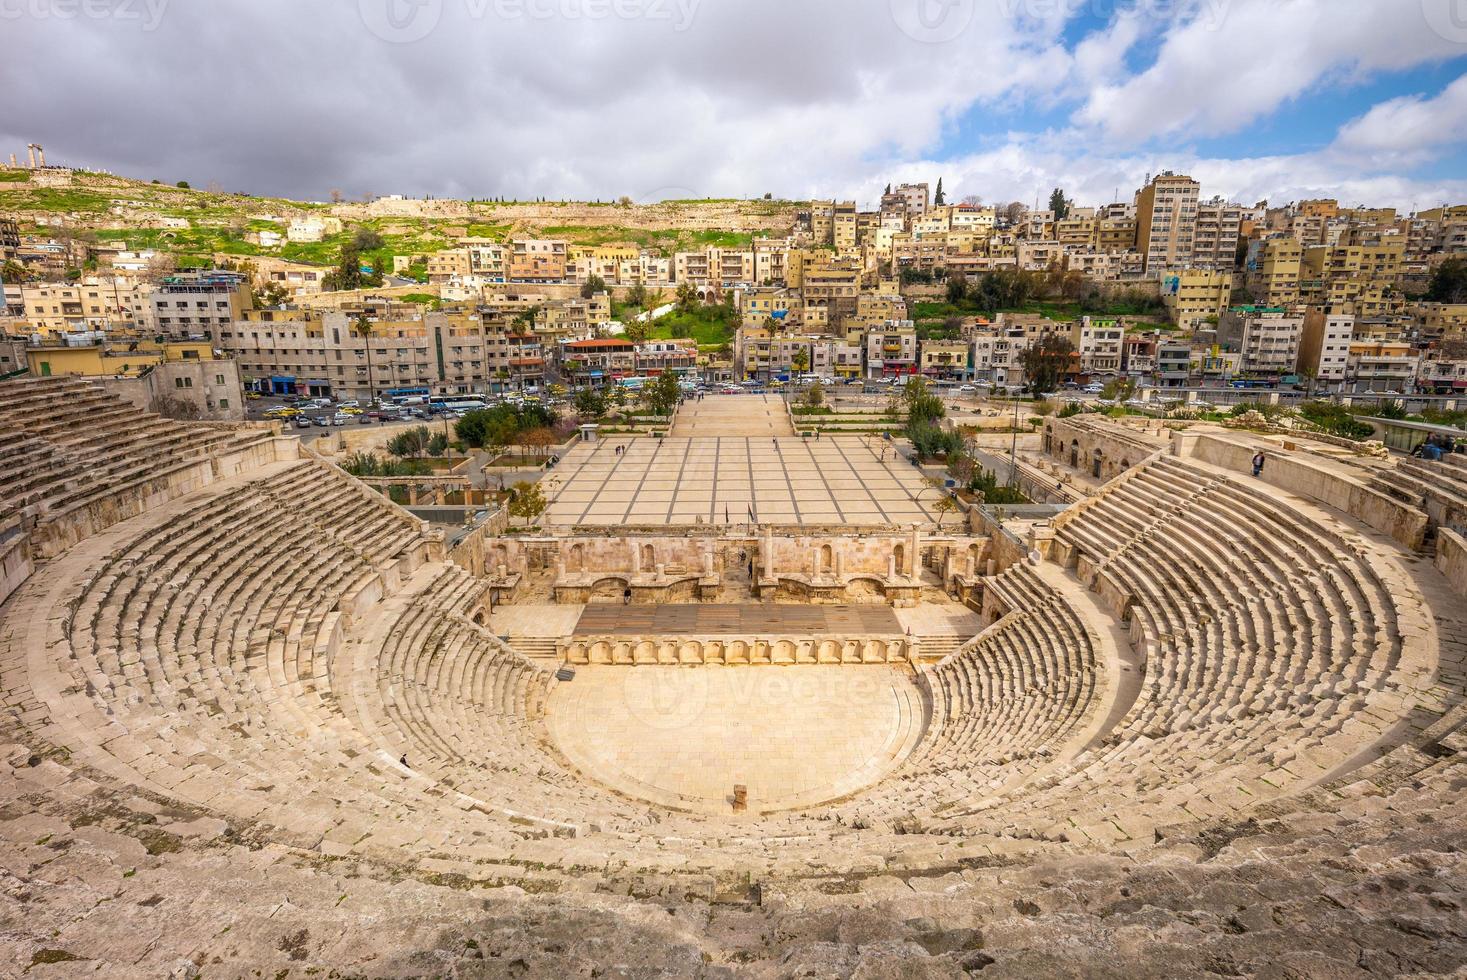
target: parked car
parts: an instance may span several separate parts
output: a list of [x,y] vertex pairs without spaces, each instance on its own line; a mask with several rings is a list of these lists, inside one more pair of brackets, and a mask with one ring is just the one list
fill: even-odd
[[325,416],[318,416],[311,420],[311,422],[318,427],[330,427],[330,419]]
[[343,426],[352,421],[353,418],[350,414],[338,413],[331,420],[331,424],[337,426]]
[[[360,402],[357,400],[350,400],[346,401],[343,401],[337,404],[338,410],[353,408],[360,408]],[[329,400],[322,400],[326,406],[330,404]]]
[[299,429],[307,429],[311,428],[312,424],[311,420],[304,416],[302,416],[295,419],[294,422],[295,427]]
[[1088,394],[1101,394],[1104,389],[1102,385],[1093,383],[1085,386],[1082,390]]
[[960,393],[972,393],[977,391],[977,387],[973,384],[964,383],[958,386],[956,390]]

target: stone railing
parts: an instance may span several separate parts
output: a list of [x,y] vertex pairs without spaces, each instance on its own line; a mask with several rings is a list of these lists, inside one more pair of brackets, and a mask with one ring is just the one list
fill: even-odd
[[914,658],[917,642],[904,636],[865,637],[830,636],[818,638],[777,636],[738,638],[710,636],[694,637],[589,635],[568,637],[557,642],[557,654],[562,662],[578,665],[592,664],[636,666],[698,664],[757,665],[877,664],[907,662]]

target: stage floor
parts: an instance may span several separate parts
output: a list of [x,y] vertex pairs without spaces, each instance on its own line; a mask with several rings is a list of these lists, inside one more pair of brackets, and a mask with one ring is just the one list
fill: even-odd
[[903,625],[891,607],[881,604],[807,606],[771,603],[624,605],[617,603],[591,603],[583,609],[573,634],[585,636],[738,636],[779,635],[896,636],[904,634]]

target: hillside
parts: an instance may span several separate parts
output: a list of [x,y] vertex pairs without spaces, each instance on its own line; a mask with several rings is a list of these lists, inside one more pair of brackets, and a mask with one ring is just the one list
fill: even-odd
[[[133,250],[154,249],[186,259],[206,259],[217,252],[241,257],[266,256],[297,262],[330,265],[360,226],[381,234],[385,249],[396,255],[426,256],[447,248],[464,236],[503,240],[513,237],[551,237],[582,245],[626,245],[663,252],[747,245],[756,234],[779,236],[789,233],[798,203],[782,201],[696,200],[650,204],[574,202],[500,202],[382,198],[369,202],[307,202],[206,189],[186,188],[89,172],[48,171],[37,181],[29,171],[0,168],[0,215],[18,220],[22,234],[77,236]],[[343,229],[316,242],[284,241],[291,220],[308,217],[340,219]],[[281,236],[280,244],[260,244],[260,234]]]

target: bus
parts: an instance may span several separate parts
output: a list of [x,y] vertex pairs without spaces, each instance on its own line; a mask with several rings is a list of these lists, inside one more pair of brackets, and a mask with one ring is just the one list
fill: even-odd
[[431,393],[430,389],[426,387],[404,387],[391,389],[381,393],[380,400],[384,403],[389,402],[399,404],[422,404],[427,401]]
[[616,383],[620,386],[630,391],[639,391],[650,383],[655,379],[648,377],[639,377],[627,377],[617,379]]
[[482,397],[473,395],[449,395],[447,396],[434,396],[429,399],[430,412],[434,413],[447,412],[463,412],[484,409],[489,407]]

